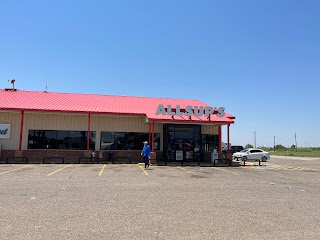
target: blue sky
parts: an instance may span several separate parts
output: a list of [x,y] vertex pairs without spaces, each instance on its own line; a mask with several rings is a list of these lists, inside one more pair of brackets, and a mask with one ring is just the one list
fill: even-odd
[[[291,146],[294,142],[294,133],[297,133],[298,146],[320,146],[319,110],[320,100],[319,94],[320,60],[320,1],[274,0],[233,0],[223,1],[205,0],[193,1],[181,0],[143,1],[139,0],[95,1],[82,1],[0,0],[0,88],[9,87],[8,79],[16,78],[17,89],[44,91],[47,80],[49,91],[181,98],[201,100],[213,106],[224,106],[228,112],[236,116],[236,122],[231,127],[231,144],[253,144],[254,130],[257,137],[257,145],[273,146],[273,137],[276,136],[276,143]],[[222,131],[226,137],[226,126]]]

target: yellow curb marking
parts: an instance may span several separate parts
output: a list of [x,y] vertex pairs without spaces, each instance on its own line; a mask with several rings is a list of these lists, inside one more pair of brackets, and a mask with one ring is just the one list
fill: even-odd
[[15,171],[26,168],[31,167],[33,164],[30,165],[22,167],[9,170],[8,170],[1,172],[0,173],[1,174],[2,174]]
[[101,176],[102,175],[104,170],[106,166],[106,165],[105,163],[100,171],[99,176]]
[[66,168],[71,166],[73,164],[69,164],[69,165],[63,167],[47,175],[48,176],[50,176]]

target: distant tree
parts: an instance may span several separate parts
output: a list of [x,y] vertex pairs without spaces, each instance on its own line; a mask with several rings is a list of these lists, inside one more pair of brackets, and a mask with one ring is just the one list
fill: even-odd
[[293,144],[291,147],[291,149],[295,149],[297,147]]
[[279,144],[275,146],[275,149],[286,149],[286,147],[282,146],[284,145]]
[[248,144],[244,147],[247,148],[253,148],[253,146],[254,145]]

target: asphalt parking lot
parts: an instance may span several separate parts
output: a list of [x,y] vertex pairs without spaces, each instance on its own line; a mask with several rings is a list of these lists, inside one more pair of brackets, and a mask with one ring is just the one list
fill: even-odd
[[56,164],[42,165],[16,165],[0,164],[0,219],[1,239],[291,239],[320,239],[320,159],[272,158],[270,162],[264,163],[262,167],[255,163],[250,163],[244,167],[197,167],[153,166],[146,170],[140,165],[85,164],[63,165]]

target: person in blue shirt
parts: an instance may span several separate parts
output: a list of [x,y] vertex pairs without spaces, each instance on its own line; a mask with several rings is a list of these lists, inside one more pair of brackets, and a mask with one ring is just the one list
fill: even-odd
[[150,166],[150,146],[149,146],[147,141],[145,141],[143,142],[144,146],[142,150],[141,154],[143,157],[143,161],[145,164],[145,168],[146,168]]

